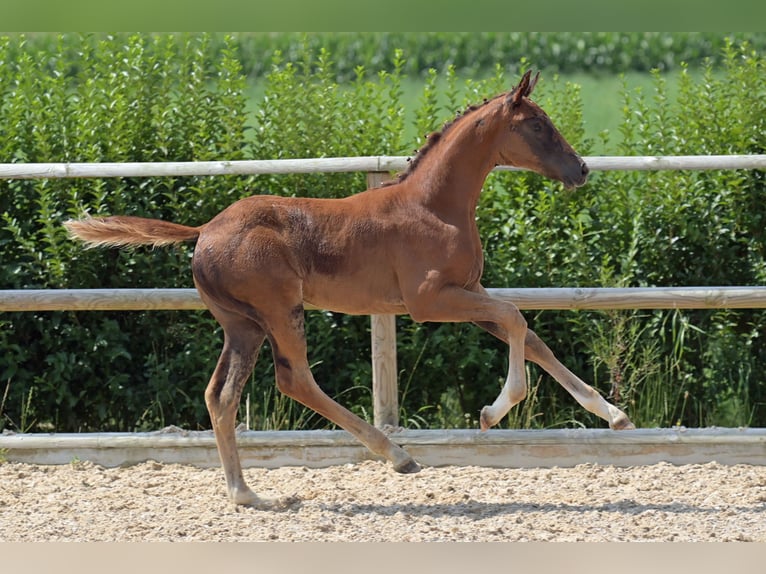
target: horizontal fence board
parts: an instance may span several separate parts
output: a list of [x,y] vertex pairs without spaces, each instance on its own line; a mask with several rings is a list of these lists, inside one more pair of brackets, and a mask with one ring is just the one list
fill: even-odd
[[[322,173],[353,172],[388,172],[405,170],[408,164],[408,158],[403,156],[368,156],[362,157],[257,160],[189,162],[79,163],[0,163],[0,179],[148,177],[164,177]],[[757,169],[766,169],[766,155],[747,155],[671,156],[596,156],[583,158],[589,168],[598,171],[655,170]],[[512,166],[497,166],[498,171],[515,171],[520,169]]]
[[86,163],[36,163],[0,164],[0,179],[73,178],[148,177],[217,176],[226,175],[296,174],[346,172],[370,172],[402,169],[407,165],[406,158],[384,156],[361,157],[220,161],[178,162]]
[[584,158],[589,168],[596,171],[627,171],[631,170],[644,171],[671,170],[710,170],[733,169],[766,169],[766,155],[720,155],[698,156],[597,156]]
[[[0,290],[0,312],[27,311],[119,311],[142,310],[201,310],[206,309],[195,288],[130,288],[126,289],[38,289]],[[306,309],[317,309],[306,304]]]
[[[766,287],[676,287],[654,288],[489,288],[488,292],[495,297],[512,302],[524,310],[542,309],[557,310],[642,309],[766,308]],[[27,311],[102,311],[125,310],[197,310],[206,309],[194,288],[167,289],[43,289],[0,290],[0,312]],[[306,309],[317,309],[307,305]]]
[[[734,429],[718,428],[696,429],[673,428],[618,431],[606,429],[493,430],[484,433],[474,430],[405,430],[391,434],[392,440],[403,447],[420,463],[428,466],[469,465],[502,468],[547,467],[567,467],[585,463],[622,466],[654,464],[664,462],[675,464],[694,464],[715,461],[722,464],[766,464],[766,429]],[[160,431],[150,433],[40,434],[0,434],[0,446],[7,460],[35,464],[67,464],[77,459],[111,467],[138,463],[150,460],[171,464],[176,463],[207,467],[220,465],[212,431]],[[306,466],[316,468],[378,459],[346,431],[244,431],[236,436],[244,467]]]
[[165,289],[153,288],[151,289],[38,289],[4,290],[0,291],[0,311],[102,311],[125,310],[197,310],[205,308],[196,290],[187,288],[175,289]]
[[512,302],[522,309],[579,310],[634,309],[663,309],[766,308],[766,287],[670,287],[622,288],[522,288],[518,289],[498,288],[487,289],[492,296]]

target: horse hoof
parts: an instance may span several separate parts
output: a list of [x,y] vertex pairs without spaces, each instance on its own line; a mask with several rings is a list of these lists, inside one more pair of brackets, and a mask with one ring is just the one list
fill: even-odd
[[488,412],[489,407],[484,406],[480,413],[480,420],[479,418],[480,428],[481,432],[485,432],[491,428],[494,423],[490,422]]
[[633,430],[637,427],[630,421],[626,415],[623,414],[615,419],[610,426],[611,429],[616,430]]
[[394,470],[399,473],[406,474],[411,474],[419,472],[421,469],[420,465],[412,459],[408,459],[408,460],[401,464],[394,466]]

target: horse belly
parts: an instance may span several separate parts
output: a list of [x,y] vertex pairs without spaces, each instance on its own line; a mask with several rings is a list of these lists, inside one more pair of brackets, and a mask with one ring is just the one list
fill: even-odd
[[381,282],[369,281],[369,278],[352,275],[343,279],[315,277],[304,281],[303,288],[303,297],[305,302],[315,307],[326,310],[356,315],[371,314],[399,314],[405,312],[401,294],[395,285],[387,282]]

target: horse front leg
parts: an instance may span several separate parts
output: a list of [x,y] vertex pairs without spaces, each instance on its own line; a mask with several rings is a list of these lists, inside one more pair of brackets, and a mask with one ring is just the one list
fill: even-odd
[[526,397],[528,388],[524,366],[525,356],[524,343],[528,329],[520,312],[516,310],[518,318],[511,324],[515,331],[509,331],[507,327],[503,327],[508,336],[506,340],[509,346],[509,368],[506,380],[501,391],[493,403],[482,408],[480,412],[480,428],[484,432],[501,421],[515,405],[519,403]]
[[608,422],[611,429],[618,430],[636,429],[634,425],[623,411],[606,401],[595,389],[588,385],[573,373],[558,360],[548,346],[532,331],[528,331],[525,350],[527,358],[541,367],[554,377],[575,399],[585,409],[597,415]]
[[504,340],[509,344],[509,365],[506,380],[500,393],[492,404],[481,409],[480,420],[481,430],[485,431],[496,424],[517,404],[526,397],[527,389],[526,373],[524,368],[525,354],[524,350],[527,330],[526,321],[516,306],[511,303],[490,297],[481,287],[476,290],[467,290],[455,287],[448,287],[440,290],[435,297],[421,297],[407,302],[408,311],[415,321],[492,323],[497,324],[504,334]]

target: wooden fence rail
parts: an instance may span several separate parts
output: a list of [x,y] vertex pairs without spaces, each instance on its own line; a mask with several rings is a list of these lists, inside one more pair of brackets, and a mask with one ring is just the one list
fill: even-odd
[[[488,288],[488,292],[495,297],[512,302],[523,310],[597,310],[620,309],[713,309],[717,308],[742,309],[766,308],[766,287],[695,287],[629,288]],[[41,311],[125,311],[148,310],[201,310],[205,308],[195,288],[129,288],[125,289],[44,289],[0,290],[0,312]],[[316,307],[306,306],[306,310],[316,310]]]
[[[408,158],[395,156],[369,156],[371,157],[194,162],[136,163],[68,163],[0,164],[0,179],[138,177],[244,175],[334,172],[368,172],[368,186],[378,187],[392,171],[400,171],[406,167]],[[493,296],[514,302],[520,309],[635,309],[712,308],[766,308],[766,287],[676,287],[672,288],[606,288],[488,289]],[[205,309],[195,289],[146,289],[32,290],[0,290],[0,312],[17,311],[186,310]],[[390,315],[372,316],[371,339],[372,349],[374,421],[377,426],[398,424],[395,316]],[[766,155],[734,155],[726,156],[589,157],[584,159],[591,170],[699,170],[722,169],[766,169]],[[499,166],[497,170],[516,170],[509,166]]]

